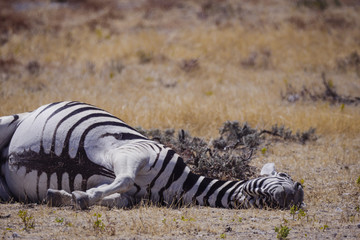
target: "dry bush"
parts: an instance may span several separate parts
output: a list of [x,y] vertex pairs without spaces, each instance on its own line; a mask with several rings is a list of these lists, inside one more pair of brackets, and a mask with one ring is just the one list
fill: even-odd
[[[235,121],[228,121],[223,124],[219,131],[220,136],[210,141],[197,137],[192,137],[189,132],[183,130],[179,130],[176,136],[174,129],[169,129],[162,131],[158,129],[145,130],[139,127],[138,130],[143,134],[152,139],[168,146],[175,150],[186,162],[193,172],[207,177],[225,180],[241,180],[253,178],[259,173],[250,163],[253,157],[259,149],[261,145],[270,145],[272,141],[280,139],[284,141],[289,141],[298,142],[304,144],[308,141],[313,141],[317,139],[314,128],[311,128],[307,131],[293,134],[291,130],[282,126],[273,126],[271,130],[260,130],[251,128],[247,123],[242,125]],[[266,135],[278,138],[266,138]]]
[[332,104],[337,104],[358,105],[360,102],[360,97],[343,96],[337,93],[336,89],[332,81],[327,81],[324,71],[322,74],[323,92],[318,93],[311,90],[311,88],[304,86],[300,92],[297,92],[291,85],[287,85],[285,94],[281,93],[282,99],[292,103],[299,100],[308,101],[322,101],[329,102]]
[[20,31],[29,29],[31,27],[31,23],[32,21],[24,14],[22,12],[16,11],[13,8],[10,1],[1,1],[0,4],[0,34],[2,34],[12,32],[18,32]]
[[337,58],[336,61],[336,65],[338,70],[342,72],[346,72],[352,70],[354,70],[359,77],[360,77],[360,57],[357,51],[355,51],[342,58]]

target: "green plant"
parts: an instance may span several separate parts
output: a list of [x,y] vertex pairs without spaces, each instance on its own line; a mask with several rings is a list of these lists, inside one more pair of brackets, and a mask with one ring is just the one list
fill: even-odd
[[227,234],[224,233],[220,234],[220,238],[223,239],[227,238],[226,237],[226,235]]
[[64,218],[62,218],[56,217],[55,221],[58,223],[63,223],[64,222]]
[[195,219],[193,218],[188,218],[188,219],[183,216],[182,215],[181,220],[186,222],[187,221],[195,221]]
[[340,111],[343,112],[345,107],[345,104],[343,102],[340,107]]
[[304,179],[300,179],[300,183],[304,189],[304,184],[305,180]]
[[297,206],[293,205],[290,209],[290,215],[294,216],[293,217],[293,221],[295,218],[296,212],[298,208]]
[[301,218],[306,216],[306,212],[302,209],[299,209],[298,214],[298,219],[302,219]]
[[35,228],[35,221],[32,215],[30,214],[25,210],[19,210],[18,215],[21,219],[24,225],[24,230],[28,231]]
[[101,218],[102,215],[98,213],[95,213],[93,216],[96,218],[94,223],[93,226],[94,230],[98,232],[104,231],[105,229],[105,225],[100,218]]
[[287,239],[287,237],[291,229],[284,225],[284,227],[281,223],[280,227],[275,227],[275,229],[274,229],[277,234],[277,238],[281,240],[283,240]]
[[[239,221],[241,223],[243,219],[241,218],[243,217],[239,217],[238,219],[238,223]],[[234,223],[235,219],[235,218],[233,218],[232,220]]]
[[329,226],[325,224],[326,225],[321,226],[320,229],[320,230],[324,231],[329,228]]
[[360,187],[360,175],[356,181],[356,182]]
[[298,217],[298,221],[299,220],[304,217],[306,216],[306,212],[302,209],[300,207],[300,210],[297,206],[293,205],[290,209],[290,213],[293,217],[293,220],[295,220],[295,215],[299,216]]
[[261,149],[261,152],[263,155],[266,154],[267,150],[267,148],[265,147]]
[[73,225],[70,221],[66,221],[65,224],[65,226],[72,227]]

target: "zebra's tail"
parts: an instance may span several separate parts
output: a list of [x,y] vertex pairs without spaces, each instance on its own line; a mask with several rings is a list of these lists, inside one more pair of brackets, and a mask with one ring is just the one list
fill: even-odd
[[3,151],[7,146],[9,144],[12,137],[16,129],[19,124],[29,113],[20,113],[22,114],[17,114],[8,116],[0,117],[0,150],[3,155]]

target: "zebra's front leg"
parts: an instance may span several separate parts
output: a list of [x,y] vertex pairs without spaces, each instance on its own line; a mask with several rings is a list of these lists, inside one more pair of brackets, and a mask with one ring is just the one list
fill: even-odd
[[86,209],[104,199],[106,202],[108,196],[116,193],[121,194],[127,192],[134,184],[134,180],[132,177],[121,175],[123,176],[117,176],[114,181],[110,184],[101,185],[101,186],[87,190],[86,192],[80,191],[76,191],[72,192],[72,197],[74,205],[75,203],[75,208],[80,209]]
[[72,204],[72,195],[67,192],[63,190],[48,189],[47,193],[46,198],[47,205],[51,207],[55,207],[68,206]]
[[122,194],[116,193],[109,196],[105,197],[98,202],[99,205],[111,208],[115,207],[118,208],[124,208],[133,206],[136,202],[134,198],[126,194]]

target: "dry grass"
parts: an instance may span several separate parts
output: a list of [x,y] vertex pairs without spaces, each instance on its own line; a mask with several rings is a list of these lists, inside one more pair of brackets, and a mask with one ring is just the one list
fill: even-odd
[[[360,97],[360,64],[345,61],[354,52],[360,53],[359,8],[356,2],[346,1],[340,6],[330,5],[324,11],[294,4],[289,1],[222,1],[217,5],[212,1],[170,1],[166,6],[159,1],[146,1],[139,3],[128,1],[108,1],[102,6],[93,7],[91,0],[73,9],[42,0],[43,5],[14,13],[10,5],[2,8],[0,19],[5,16],[8,21],[0,24],[0,115],[28,111],[48,102],[73,99],[97,105],[115,114],[132,125],[147,128],[182,128],[190,131],[192,135],[211,138],[216,135],[220,126],[227,120],[247,121],[252,127],[269,128],[275,124],[283,124],[295,131],[315,127],[320,138],[315,142],[302,145],[296,143],[276,142],[268,146],[265,154],[258,153],[251,164],[258,167],[267,162],[275,162],[279,169],[289,172],[297,180],[304,179],[308,218],[294,221],[288,211],[245,210],[241,211],[192,207],[174,210],[154,207],[141,207],[130,210],[109,210],[96,207],[89,212],[76,212],[70,209],[50,209],[45,206],[35,206],[33,210],[26,205],[17,204],[1,205],[0,215],[11,214],[10,218],[0,220],[4,236],[11,236],[14,232],[26,238],[84,238],[164,238],[218,238],[224,233],[227,239],[248,238],[264,239],[275,238],[274,227],[284,223],[283,218],[287,219],[291,238],[335,238],[359,238],[359,186],[355,182],[360,175],[360,108],[356,105],[333,105],[327,102],[299,101],[292,104],[283,100],[281,94],[289,84],[299,91],[304,86],[315,91],[323,91],[321,73],[325,72],[328,80],[332,82],[340,95]],[[35,216],[36,226],[28,232],[22,231],[20,219],[17,215],[18,209],[26,209]],[[93,229],[94,213],[101,213],[106,230],[98,232]],[[70,222],[72,226],[55,222],[56,216]],[[197,221],[182,221],[180,217],[193,218]],[[330,227],[324,231],[319,229],[325,225]],[[241,216],[242,222],[235,222]],[[116,233],[112,237],[112,227]],[[229,227],[233,230],[224,232]]]

